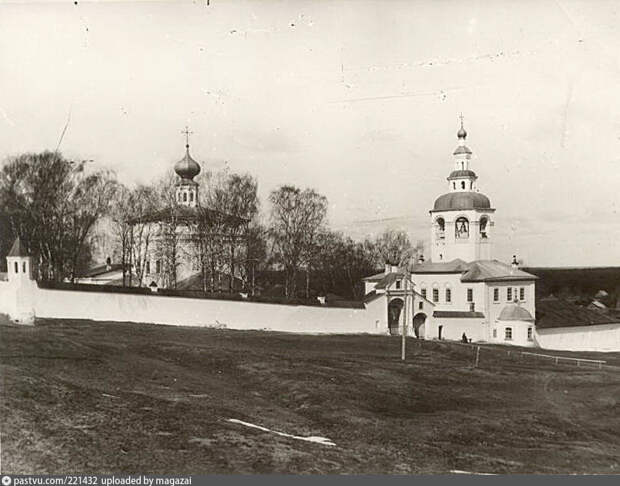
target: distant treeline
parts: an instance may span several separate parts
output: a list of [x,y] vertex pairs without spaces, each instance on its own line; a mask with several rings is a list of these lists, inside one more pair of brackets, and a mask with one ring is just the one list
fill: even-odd
[[552,295],[559,297],[580,299],[584,301],[593,299],[600,290],[605,290],[609,295],[600,299],[606,306],[615,307],[620,297],[620,267],[593,267],[571,268],[537,267],[524,267],[523,270],[540,277],[536,284],[536,293],[538,298]]

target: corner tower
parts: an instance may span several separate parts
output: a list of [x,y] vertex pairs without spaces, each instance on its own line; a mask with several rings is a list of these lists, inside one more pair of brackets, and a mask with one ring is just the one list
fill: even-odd
[[451,261],[458,258],[467,262],[491,259],[491,234],[490,229],[493,225],[492,216],[495,210],[491,206],[489,198],[477,190],[477,176],[470,166],[472,151],[465,145],[467,133],[463,125],[463,119],[461,115],[461,126],[457,133],[458,145],[453,153],[454,159],[454,168],[447,179],[449,185],[448,192],[437,198],[431,211],[431,258],[433,262]]

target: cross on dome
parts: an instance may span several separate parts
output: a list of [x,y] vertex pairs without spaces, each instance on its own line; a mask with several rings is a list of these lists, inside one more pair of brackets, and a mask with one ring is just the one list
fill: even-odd
[[186,125],[185,129],[180,132],[183,134],[185,134],[186,138],[186,148],[189,148],[189,136],[193,134],[195,132],[190,131],[187,125]]

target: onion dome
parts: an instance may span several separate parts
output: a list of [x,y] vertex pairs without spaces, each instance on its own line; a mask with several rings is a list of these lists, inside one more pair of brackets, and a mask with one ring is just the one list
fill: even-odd
[[457,137],[460,139],[464,139],[467,137],[467,133],[462,124],[461,125],[461,126],[457,133]]
[[443,195],[436,199],[433,211],[454,210],[479,209],[491,209],[490,201],[488,197],[480,193],[474,192],[450,192]]
[[497,320],[504,321],[532,321],[534,320],[531,314],[524,308],[516,304],[507,304],[502,310]]
[[186,144],[186,153],[183,159],[176,163],[174,167],[175,171],[180,177],[184,179],[191,180],[200,173],[201,169],[199,164],[192,158],[189,152],[189,144]]

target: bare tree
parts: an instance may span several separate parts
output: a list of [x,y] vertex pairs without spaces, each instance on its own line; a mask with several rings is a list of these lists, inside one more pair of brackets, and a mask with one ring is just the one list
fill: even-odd
[[10,222],[12,234],[19,236],[35,258],[40,278],[60,280],[66,277],[74,279],[80,265],[87,264],[89,251],[88,238],[96,222],[109,211],[113,193],[116,183],[114,176],[109,171],[95,170],[87,166],[85,161],[69,161],[59,153],[46,151],[38,154],[28,153],[9,159],[0,171],[0,206]]
[[285,272],[285,293],[287,297],[295,297],[297,289],[297,278],[300,267],[306,262],[315,240],[326,218],[327,206],[327,199],[311,189],[302,190],[293,186],[283,186],[271,192],[269,200],[272,205],[270,227],[270,235],[273,241],[276,259],[283,267]]

